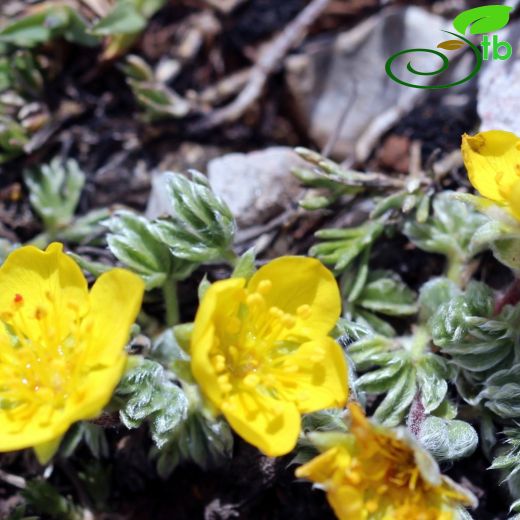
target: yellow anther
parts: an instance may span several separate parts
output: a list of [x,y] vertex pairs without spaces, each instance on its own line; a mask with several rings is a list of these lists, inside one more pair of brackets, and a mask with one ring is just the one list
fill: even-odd
[[236,407],[234,404],[229,401],[226,401],[222,403],[221,407],[224,412],[229,412],[235,409]]
[[272,287],[272,283],[271,280],[265,279],[267,280],[262,280],[258,285],[257,290],[260,294],[264,295],[268,294]]
[[76,312],[79,310],[79,307],[77,303],[73,302],[68,302],[67,305],[68,308]]
[[229,383],[221,385],[221,389],[224,394],[228,394],[233,390],[233,386]]
[[284,314],[282,310],[275,306],[271,306],[268,311],[271,316],[277,318],[282,318]]
[[249,388],[253,388],[257,386],[260,382],[260,379],[256,374],[250,373],[243,380],[244,385]]
[[221,372],[225,370],[226,366],[226,361],[224,356],[219,354],[214,357],[212,361],[213,361],[213,365],[215,369],[217,372]]
[[37,307],[35,311],[35,316],[34,314],[35,319],[40,320],[44,318],[47,314],[47,313],[44,308],[38,307]]
[[356,485],[360,483],[362,479],[360,474],[358,472],[348,471],[347,469],[347,477],[352,483]]
[[388,490],[388,486],[386,485],[382,485],[378,487],[377,492],[377,493],[381,495],[386,493]]
[[297,315],[302,318],[305,319],[309,318],[311,314],[311,308],[308,304],[304,304],[299,306],[296,311]]
[[293,328],[295,326],[296,322],[295,317],[289,314],[284,314],[282,318],[282,322],[285,327],[289,329]]
[[246,302],[248,306],[253,306],[260,305],[263,303],[263,299],[262,295],[257,292],[256,292],[249,294],[246,299]]
[[272,386],[276,385],[277,381],[275,377],[271,374],[268,374],[263,377],[264,386]]
[[225,374],[220,376],[216,379],[219,384],[221,391],[226,394],[231,392],[233,390],[233,386],[230,382],[230,379],[228,375]]
[[366,502],[365,507],[366,511],[370,514],[371,514],[377,511],[378,507],[378,502],[374,500],[370,500]]
[[228,349],[229,354],[232,358],[235,361],[238,356],[238,350],[236,346],[232,345],[230,345]]
[[230,380],[230,378],[228,374],[225,374],[218,376],[217,380],[220,385],[228,384]]
[[240,331],[241,327],[241,320],[236,317],[231,317],[228,322],[226,326],[226,329],[229,334],[236,334]]

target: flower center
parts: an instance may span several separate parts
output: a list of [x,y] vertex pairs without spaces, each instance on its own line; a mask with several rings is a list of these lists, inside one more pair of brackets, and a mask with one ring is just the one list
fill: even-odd
[[78,307],[71,302],[66,306],[70,312],[59,315],[52,295],[47,292],[46,301],[35,307],[30,307],[22,294],[14,294],[10,311],[2,313],[0,320],[4,328],[0,338],[0,409],[20,419],[29,419],[43,407],[50,408],[50,413],[58,409],[62,409],[73,390],[77,371],[80,366],[82,350],[78,342],[81,319]]
[[304,340],[291,333],[299,318],[306,319],[311,315],[310,305],[300,305],[294,314],[285,312],[276,306],[267,304],[266,297],[272,289],[271,280],[263,280],[258,285],[256,291],[245,293],[236,315],[229,318],[219,333],[211,352],[211,362],[217,374],[220,388],[226,398],[231,393],[255,389],[276,398],[277,374],[289,375],[298,371],[299,367],[291,363],[287,355],[297,349]]

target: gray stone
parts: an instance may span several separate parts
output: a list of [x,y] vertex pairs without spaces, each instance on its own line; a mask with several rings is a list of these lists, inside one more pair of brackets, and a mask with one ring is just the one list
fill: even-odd
[[[408,7],[386,10],[328,42],[310,42],[301,53],[289,57],[286,61],[286,80],[302,124],[320,147],[324,146],[334,132],[343,111],[352,103],[332,153],[333,157],[343,161],[347,155],[355,154],[357,159],[364,160],[371,150],[365,145],[356,150],[358,142],[364,134],[370,135],[370,142],[376,141],[378,136],[413,107],[423,90],[403,86],[391,80],[385,72],[385,63],[389,57],[400,50],[416,48],[434,49],[447,36],[440,31],[448,28],[449,22],[419,7]],[[432,71],[439,67],[440,59],[430,53],[416,53],[402,58],[403,62],[399,61],[399,71],[403,70],[402,79],[422,84],[432,80],[432,76],[417,76],[407,75],[406,64],[410,59],[417,70]],[[387,118],[379,118],[387,113]]]
[[296,205],[301,192],[298,180],[291,174],[291,169],[296,166],[302,166],[306,164],[298,157],[292,149],[283,147],[274,147],[265,150],[248,153],[233,153],[210,161],[208,168],[208,176],[210,184],[215,193],[227,203],[237,219],[239,226],[246,227],[257,224],[261,224],[281,213],[292,205]]
[[479,88],[477,102],[478,113],[481,119],[481,131],[496,129],[510,131],[520,135],[520,119],[518,115],[520,111],[520,92],[518,87],[520,83],[520,22],[516,21],[510,24],[508,28],[498,32],[497,34],[500,41],[507,41],[512,45],[513,55],[508,61],[489,60],[479,74]]

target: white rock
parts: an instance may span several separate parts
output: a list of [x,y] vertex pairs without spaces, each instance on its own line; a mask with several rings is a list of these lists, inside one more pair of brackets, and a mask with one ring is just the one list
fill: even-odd
[[513,55],[508,61],[494,60],[489,60],[479,74],[479,88],[477,102],[477,107],[481,122],[481,131],[496,129],[513,132],[520,135],[520,92],[519,88],[520,80],[520,24],[518,21],[510,24],[508,28],[497,33],[499,41],[507,41],[512,45]]
[[[347,155],[357,152],[357,159],[364,160],[370,151],[364,148],[356,151],[356,144],[365,131],[370,135],[369,141],[374,141],[373,134],[380,135],[399,118],[412,109],[416,100],[425,91],[400,85],[389,78],[385,70],[386,61],[392,55],[401,50],[417,48],[433,49],[448,36],[441,31],[449,27],[449,22],[421,8],[413,7],[388,9],[328,42],[311,42],[301,53],[289,57],[286,62],[286,79],[302,123],[319,146],[323,147],[334,132],[342,113],[348,105],[352,103],[331,156],[343,161]],[[439,68],[441,59],[429,53],[416,53],[399,58],[399,71],[403,69],[402,79],[418,84],[423,84],[432,80],[432,76],[406,75],[406,63],[411,60],[415,68],[422,71],[431,71]],[[383,115],[373,129],[370,125]]]
[[245,227],[262,223],[280,214],[292,205],[296,205],[301,191],[298,180],[291,174],[291,168],[306,165],[292,149],[283,147],[273,147],[265,150],[248,153],[233,153],[210,161],[208,165],[208,176],[210,185],[216,194],[221,197],[229,206],[241,227]]

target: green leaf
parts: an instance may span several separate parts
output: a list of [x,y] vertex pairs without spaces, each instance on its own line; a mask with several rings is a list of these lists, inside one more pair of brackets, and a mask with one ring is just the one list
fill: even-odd
[[478,444],[478,435],[472,426],[464,421],[456,420],[448,420],[437,417],[431,416],[425,419],[421,426],[419,434],[419,440],[424,447],[438,460],[454,460],[469,456],[476,448]]
[[440,277],[442,278],[435,278],[429,281],[422,286],[420,291],[419,300],[420,316],[423,321],[427,320],[436,313],[440,306],[450,301],[462,293],[459,287],[452,281],[446,278]]
[[394,193],[378,201],[375,207],[370,214],[370,218],[373,219],[378,218],[386,213],[386,212],[397,209],[401,209],[405,200],[409,193],[405,191],[399,191],[396,193]]
[[471,26],[470,30],[470,34],[476,35],[488,33],[497,31],[507,25],[510,17],[510,13],[513,8],[505,5],[489,5],[474,8],[463,11],[454,19],[453,24],[454,28],[460,33],[464,35],[467,29]]
[[358,390],[374,394],[379,394],[385,392],[391,388],[401,376],[401,371],[403,368],[403,362],[398,359],[395,363],[391,363],[382,368],[369,372],[356,379],[355,384]]
[[28,142],[29,140],[27,132],[23,126],[9,117],[0,114],[0,164],[10,160],[24,152],[24,147]]
[[98,36],[108,36],[113,35],[138,33],[146,27],[147,20],[138,9],[135,2],[131,0],[119,0],[112,10],[103,18],[96,23],[91,29],[91,33]]
[[358,370],[364,370],[380,364],[380,359],[377,358],[378,355],[384,355],[384,359],[395,359],[389,351],[398,349],[398,344],[394,341],[386,337],[377,335],[369,335],[360,339],[348,347],[348,353],[353,362],[355,363]]
[[256,262],[256,253],[254,248],[250,248],[239,258],[234,268],[232,275],[233,278],[244,278],[248,281],[256,271],[255,260]]
[[356,261],[355,264],[345,271],[341,278],[340,286],[343,298],[347,300],[347,303],[352,303],[357,300],[367,281],[369,273],[369,267],[370,247],[367,247],[363,253]]
[[368,277],[367,282],[356,301],[357,304],[367,309],[387,315],[392,316],[404,316],[414,314],[417,310],[417,306],[415,302],[416,297],[415,293],[404,284],[398,275],[388,271],[373,271]]
[[518,496],[518,477],[520,474],[520,430],[517,426],[510,428],[506,428],[503,432],[506,438],[504,447],[499,452],[496,458],[494,459],[490,469],[501,470],[506,473],[506,480],[510,486],[510,491],[513,491],[515,496]]
[[356,313],[354,317],[355,321],[360,324],[369,327],[374,333],[382,335],[388,337],[393,337],[397,334],[395,330],[389,323],[382,319],[372,312],[366,311],[359,307],[356,309]]
[[231,458],[233,447],[233,435],[227,423],[222,419],[211,417],[193,410],[172,437],[170,435],[170,441],[161,449],[152,450],[152,455],[157,461],[157,468],[159,475],[166,480],[178,465],[185,460],[191,460],[204,469],[215,467],[224,463]]
[[60,494],[48,481],[41,479],[36,479],[28,482],[26,488],[21,492],[24,498],[32,510],[37,514],[46,516],[46,517],[58,520],[82,520],[84,517],[81,508],[65,497]]
[[87,33],[87,23],[77,10],[65,5],[58,5],[46,8],[8,24],[0,30],[0,42],[11,43],[20,47],[31,47],[61,37],[71,42],[89,46],[97,45],[98,40]]
[[[452,364],[460,370],[456,380],[457,388],[461,396],[473,406],[487,394],[482,393],[486,380],[491,376],[512,365],[516,357],[516,349],[519,339],[520,306],[506,306],[498,316],[494,316],[494,300],[492,292],[485,284],[473,282],[468,286],[467,291],[454,297],[450,301],[440,305],[436,312],[428,321],[434,344],[439,347],[443,353],[450,356]],[[500,406],[503,396],[493,393],[499,400],[490,406]]]
[[42,220],[47,231],[52,233],[70,224],[77,206],[85,181],[85,175],[81,170],[77,162],[71,159],[63,163],[56,157],[48,164],[32,170],[24,170],[24,179],[30,193],[29,198],[32,207]]
[[108,456],[109,448],[104,429],[98,425],[87,422],[81,422],[75,424],[66,434],[60,448],[60,455],[66,458],[71,456],[82,442],[86,444],[92,454],[96,458],[100,458]]
[[129,78],[128,82],[138,102],[146,111],[149,120],[153,121],[170,118],[183,118],[188,115],[192,108],[190,102],[182,97],[167,86],[156,81],[152,82],[142,82],[130,79]]
[[200,302],[211,285],[211,282],[207,279],[207,275],[205,274],[203,278],[201,280],[198,286],[197,293]]
[[236,227],[233,216],[227,205],[208,188],[206,178],[201,174],[193,172],[191,181],[182,175],[170,173],[168,177],[166,187],[172,207],[171,217],[154,221],[151,230],[157,240],[167,245],[174,256],[189,262],[200,263],[226,258],[230,255]]
[[176,431],[187,417],[188,407],[188,400],[183,391],[171,381],[163,367],[159,364],[150,360],[143,360],[140,364],[124,375],[115,392],[116,397],[120,398],[123,404],[120,410],[120,418],[124,425],[130,429],[139,427],[145,420],[148,422],[152,439],[159,449],[167,443],[172,433]]
[[404,415],[414,399],[417,389],[415,374],[415,370],[410,366],[400,372],[400,376],[386,395],[384,399],[379,405],[374,413],[374,419],[380,423],[388,427],[393,427],[398,425],[402,420]]
[[433,214],[424,224],[410,219],[404,226],[404,232],[412,242],[420,248],[428,252],[442,254],[452,259],[457,259],[461,262],[466,262],[479,251],[473,251],[470,245],[473,237],[479,228],[488,222],[488,218],[478,212],[471,206],[456,199],[452,192],[443,192],[436,196],[433,202]]
[[520,365],[516,365],[508,369],[497,371],[486,380],[484,384],[485,388],[480,394],[480,398],[485,400],[485,406],[493,412],[503,418],[516,418],[520,417]]
[[319,259],[324,263],[329,265],[333,265],[335,270],[342,271],[349,266],[352,261],[378,238],[384,229],[384,225],[377,221],[367,223],[355,228],[341,229],[327,229],[321,230],[316,233],[316,237],[324,240],[311,248],[309,253]]
[[430,355],[420,361],[417,366],[417,378],[421,392],[421,401],[427,414],[431,413],[438,408],[445,398],[448,390],[448,386],[445,379],[450,374],[443,359],[438,356]]
[[109,220],[105,224],[111,232],[107,237],[108,247],[117,259],[134,271],[141,275],[145,281],[148,289],[162,286],[170,276],[180,280],[186,278],[191,273],[195,266],[188,262],[174,258],[169,248],[157,238],[153,232],[153,224],[146,218],[127,211],[119,211]]
[[492,245],[492,250],[495,257],[503,264],[515,270],[520,269],[520,233],[513,239],[507,239],[495,241]]

